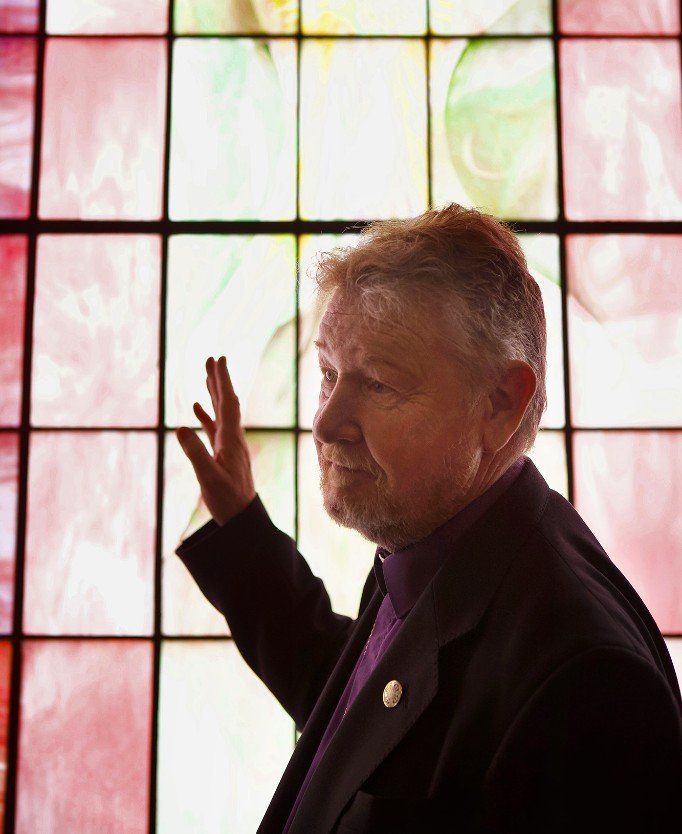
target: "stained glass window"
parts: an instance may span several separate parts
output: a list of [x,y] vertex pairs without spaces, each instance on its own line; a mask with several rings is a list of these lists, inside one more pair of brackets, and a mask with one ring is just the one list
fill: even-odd
[[452,201],[489,211],[513,225],[542,293],[547,322],[547,407],[531,457],[552,487],[571,501],[651,610],[682,672],[682,532],[678,523],[682,470],[681,351],[682,309],[682,109],[679,4],[673,0],[151,0],[0,0],[0,811],[5,832],[251,832],[256,829],[298,738],[292,720],[242,660],[225,620],[209,605],[173,551],[210,518],[174,429],[187,424],[211,447],[191,408],[196,400],[208,408],[205,358],[226,355],[245,426],[257,489],[274,523],[291,537],[328,590],[335,611],[354,617],[375,548],[358,534],[331,521],[322,505],[312,427],[319,391],[313,273],[318,253],[355,242],[364,223],[378,218],[409,217]]

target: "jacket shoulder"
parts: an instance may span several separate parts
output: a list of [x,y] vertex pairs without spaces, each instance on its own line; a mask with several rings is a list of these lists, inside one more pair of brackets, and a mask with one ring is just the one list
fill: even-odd
[[679,701],[679,688],[663,636],[641,597],[612,560],[572,504],[556,491],[551,491],[544,511],[500,587],[499,605],[514,641],[525,642],[524,651],[534,652],[539,665],[544,657],[548,669],[579,653],[601,646],[612,646],[633,652],[665,675]]

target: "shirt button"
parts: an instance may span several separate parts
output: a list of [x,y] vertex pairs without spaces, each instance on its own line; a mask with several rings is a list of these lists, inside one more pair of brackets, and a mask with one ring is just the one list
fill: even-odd
[[398,703],[402,694],[402,686],[398,680],[393,680],[386,684],[383,693],[383,702],[386,707],[391,708],[395,707]]

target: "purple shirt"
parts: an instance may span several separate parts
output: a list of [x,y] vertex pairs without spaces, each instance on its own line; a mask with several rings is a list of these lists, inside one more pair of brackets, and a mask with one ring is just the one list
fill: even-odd
[[481,516],[518,476],[527,458],[522,455],[484,492],[468,505],[422,539],[392,553],[377,545],[374,560],[374,573],[383,598],[368,640],[358,659],[320,743],[283,830],[283,834],[288,831],[312,775],[335,731],[361,689],[375,668],[415,603],[451,552],[451,546],[458,537]]

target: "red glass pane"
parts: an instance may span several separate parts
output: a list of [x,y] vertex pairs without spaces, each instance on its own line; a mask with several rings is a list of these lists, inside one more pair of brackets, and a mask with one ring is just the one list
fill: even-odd
[[0,32],[33,32],[37,31],[39,17],[38,10],[39,5],[38,0],[0,0]]
[[12,432],[1,432],[0,437],[0,633],[10,633],[12,629],[16,540],[16,527],[19,472],[19,434]]
[[43,426],[154,426],[158,419],[158,355],[160,308],[159,304],[161,243],[159,236],[94,234],[90,235],[42,235],[38,238],[31,403],[31,424]]
[[575,506],[609,556],[641,597],[663,633],[682,633],[682,527],[680,520],[682,469],[682,431],[658,432],[578,432],[574,433]]
[[16,830],[18,834],[96,832],[138,834],[147,830],[152,706],[152,645],[145,641],[30,640],[23,643],[23,653]]
[[680,30],[680,16],[678,0],[598,0],[559,0],[559,10],[560,28],[563,33],[584,34],[677,34]]
[[161,215],[163,148],[166,88],[166,43],[163,39],[96,38],[64,38],[48,39],[46,46],[39,213],[40,217],[111,219],[158,219]]
[[12,647],[10,641],[4,640],[0,642],[0,774],[0,827],[4,822],[7,761],[7,744],[10,692]]
[[18,235],[2,235],[0,239],[0,389],[0,425],[18,426],[20,422],[22,382],[24,327],[26,292],[27,237]]
[[646,427],[682,425],[682,397],[679,390],[682,377],[682,352],[679,345],[682,328],[682,284],[679,279],[682,262],[682,235],[592,234],[588,235],[568,235],[566,239],[568,303],[569,360],[573,425],[587,427]]
[[567,217],[574,220],[682,220],[682,99],[680,81],[680,44],[672,40],[570,39],[560,43],[562,128],[564,155],[565,208]]
[[153,626],[153,589],[156,513],[156,438],[152,432],[39,432],[30,435],[23,630],[32,634],[151,634]]
[[25,218],[29,216],[34,116],[34,100],[36,61],[36,39],[29,37],[0,38],[0,218]]

